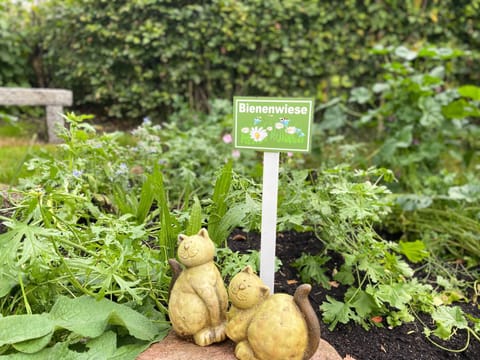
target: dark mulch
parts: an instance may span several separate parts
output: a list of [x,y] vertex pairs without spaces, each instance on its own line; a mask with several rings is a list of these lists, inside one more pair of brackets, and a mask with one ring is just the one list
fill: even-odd
[[[431,343],[423,334],[424,325],[419,320],[391,329],[387,327],[373,327],[367,331],[360,326],[352,323],[337,325],[333,331],[329,331],[327,327],[321,320],[321,313],[319,307],[326,299],[326,295],[330,295],[338,300],[342,300],[344,289],[340,287],[327,290],[317,285],[313,285],[310,300],[320,319],[322,338],[329,342],[344,358],[347,354],[358,360],[372,360],[379,359],[398,360],[403,359],[407,360],[480,359],[480,342],[474,339],[470,339],[470,345],[467,350],[457,353],[443,350]],[[286,232],[277,234],[276,256],[284,263],[275,276],[275,292],[280,292],[293,294],[300,281],[297,271],[290,264],[304,252],[316,255],[322,251],[322,244],[313,234],[305,233]],[[260,246],[260,235],[235,231],[229,239],[227,244],[233,251],[245,252],[252,249],[258,250]],[[434,337],[439,344],[450,349],[462,349],[467,341],[467,334],[462,329],[447,342],[443,342],[439,339]],[[476,317],[480,317],[480,311],[477,305],[465,304],[459,304],[464,310]],[[329,264],[332,269],[340,265],[341,257],[339,259],[333,260]],[[429,316],[421,316],[422,321],[428,325],[432,325]],[[236,235],[246,240],[232,240]],[[294,279],[299,282],[291,284]]]

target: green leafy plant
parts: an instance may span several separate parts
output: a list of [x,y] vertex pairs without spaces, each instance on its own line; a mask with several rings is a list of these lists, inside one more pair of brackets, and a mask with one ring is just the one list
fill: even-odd
[[[85,296],[74,299],[60,297],[55,303],[49,313],[16,315],[0,317],[0,354],[0,358],[8,358],[14,354],[42,358],[59,358],[84,359],[98,356],[105,357],[111,357],[120,356],[132,358],[138,355],[152,343],[165,337],[170,327],[168,323],[160,313],[156,313],[156,319],[150,319],[125,305],[118,304],[104,299],[98,300]],[[124,328],[127,333],[123,335],[111,330],[112,327]],[[54,338],[58,338],[54,346],[48,346]],[[75,345],[80,348],[75,350]]]

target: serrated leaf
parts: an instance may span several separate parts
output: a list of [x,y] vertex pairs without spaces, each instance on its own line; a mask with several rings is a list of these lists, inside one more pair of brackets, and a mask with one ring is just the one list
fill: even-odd
[[401,240],[399,243],[399,252],[406,256],[408,260],[414,263],[417,263],[429,257],[429,253],[426,249],[425,244],[419,240],[407,242]]
[[368,291],[372,296],[380,300],[381,302],[386,303],[398,309],[402,309],[409,303],[412,298],[407,289],[407,285],[404,283],[394,283],[392,284],[381,284],[376,287],[376,290],[373,292]]
[[450,338],[455,328],[460,329],[468,329],[468,323],[462,310],[460,307],[456,306],[451,307],[447,306],[439,306],[432,314],[432,318],[435,322],[437,326],[433,333],[440,338],[446,340]]
[[374,300],[372,296],[366,292],[362,290],[357,289],[351,286],[346,293],[344,297],[348,298],[353,295],[354,297],[350,302],[358,315],[363,318],[366,318],[379,309],[378,305]]
[[292,266],[298,269],[301,277],[302,282],[307,283],[311,283],[312,281],[319,284],[328,289],[332,288],[329,282],[330,280],[326,275],[326,269],[321,266],[331,259],[327,256],[316,256],[302,253],[301,257],[291,264]]
[[326,296],[327,301],[322,303],[320,308],[323,312],[323,319],[326,323],[330,324],[329,329],[331,332],[339,322],[345,324],[352,320],[356,318],[355,314],[348,304],[336,300],[330,296]]

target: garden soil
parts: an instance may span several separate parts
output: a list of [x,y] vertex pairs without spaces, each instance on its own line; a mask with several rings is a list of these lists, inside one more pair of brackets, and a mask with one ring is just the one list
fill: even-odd
[[[429,341],[423,333],[425,323],[433,329],[432,320],[427,316],[421,315],[419,320],[390,329],[385,323],[378,327],[373,327],[368,331],[353,323],[339,324],[332,330],[328,329],[327,325],[322,322],[320,307],[328,295],[341,302],[345,289],[340,286],[328,290],[314,283],[309,299],[319,318],[321,327],[321,337],[334,347],[342,358],[362,360],[407,360],[480,359],[480,342],[471,337],[468,349],[462,352],[454,352],[441,349],[441,346],[454,350],[463,348],[467,340],[467,333],[463,330],[459,331],[448,342],[444,342],[437,338],[432,336],[438,344],[436,345]],[[324,249],[322,244],[312,233],[303,233],[288,232],[277,234],[276,256],[282,261],[282,265],[275,277],[275,292],[281,292],[293,294],[296,288],[301,283],[297,270],[290,265],[304,253],[317,255]],[[260,238],[258,234],[244,233],[240,231],[235,231],[228,240],[228,246],[233,250],[243,253],[260,247]],[[480,318],[480,311],[477,305],[459,303],[464,311]],[[340,267],[342,260],[340,255],[336,258],[332,256],[332,260],[327,265],[330,271]]]

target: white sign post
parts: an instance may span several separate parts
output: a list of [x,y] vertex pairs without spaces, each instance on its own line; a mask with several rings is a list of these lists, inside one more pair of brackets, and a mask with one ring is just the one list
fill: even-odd
[[314,103],[313,99],[307,98],[268,98],[246,97],[234,97],[234,146],[238,149],[253,149],[265,152],[264,153],[261,236],[260,257],[260,277],[273,293],[274,287],[276,236],[278,186],[279,160],[279,152],[309,152],[311,145],[311,127],[313,119]]
[[269,287],[272,294],[274,290],[275,257],[276,243],[276,231],[277,209],[278,187],[279,157],[279,152],[264,152],[263,173],[262,213],[261,232],[260,263],[260,275],[263,282]]

